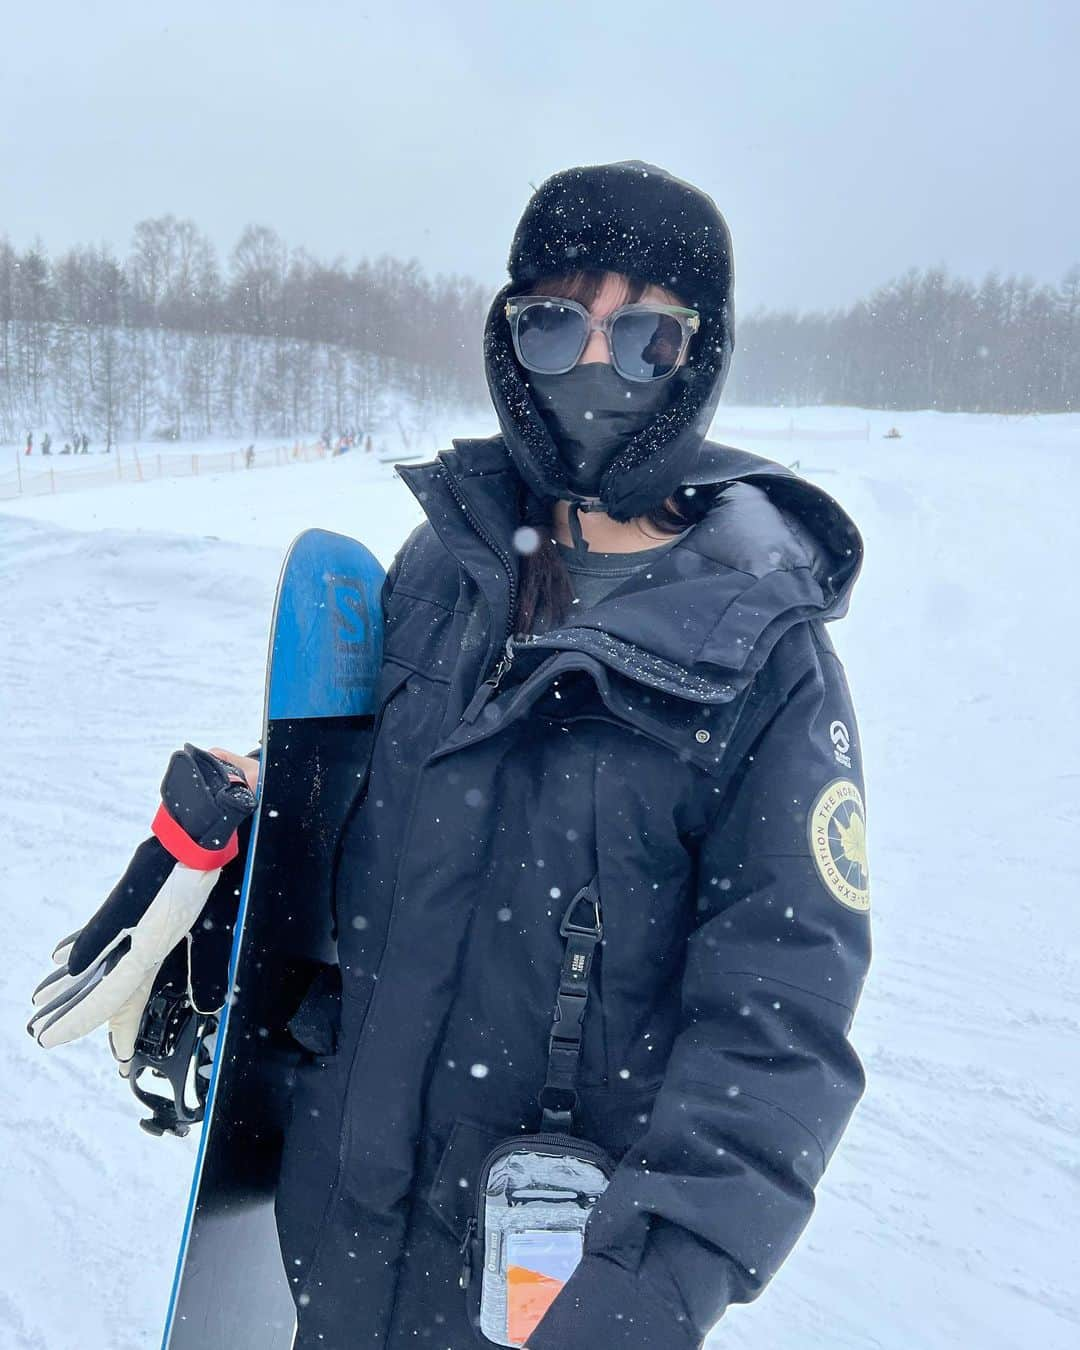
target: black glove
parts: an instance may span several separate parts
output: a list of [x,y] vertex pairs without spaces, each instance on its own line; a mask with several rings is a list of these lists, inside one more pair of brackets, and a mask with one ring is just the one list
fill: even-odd
[[[153,837],[140,844],[126,871],[101,908],[82,929],[61,941],[52,955],[59,967],[33,991],[34,1014],[26,1030],[46,1049],[69,1042],[107,1023],[111,1049],[124,1074],[131,1059],[146,1005],[165,959],[186,939],[189,991],[200,938],[199,919],[224,866],[238,854],[237,829],[254,810],[255,796],[238,769],[189,744],[172,756],[161,787],[162,802],[152,825]],[[220,935],[212,935],[219,948]]]

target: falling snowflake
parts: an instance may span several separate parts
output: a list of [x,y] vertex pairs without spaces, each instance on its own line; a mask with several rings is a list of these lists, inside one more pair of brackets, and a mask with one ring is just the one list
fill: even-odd
[[513,546],[519,555],[526,556],[534,554],[540,546],[540,536],[537,530],[530,526],[520,526],[513,534]]

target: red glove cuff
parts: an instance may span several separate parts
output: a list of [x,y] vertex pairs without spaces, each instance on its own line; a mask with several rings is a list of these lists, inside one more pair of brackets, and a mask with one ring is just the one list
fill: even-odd
[[162,803],[150,827],[153,834],[170,854],[185,866],[198,870],[207,871],[222,867],[235,858],[239,851],[238,837],[235,831],[227,844],[222,848],[215,850],[206,849],[197,844],[169,814]]

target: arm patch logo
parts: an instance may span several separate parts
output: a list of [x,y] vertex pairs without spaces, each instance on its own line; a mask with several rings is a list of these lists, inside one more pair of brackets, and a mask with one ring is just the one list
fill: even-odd
[[826,786],[818,795],[808,816],[809,844],[819,878],[832,897],[852,910],[866,913],[870,908],[869,879],[866,845],[865,808],[858,787],[848,779],[837,779]]

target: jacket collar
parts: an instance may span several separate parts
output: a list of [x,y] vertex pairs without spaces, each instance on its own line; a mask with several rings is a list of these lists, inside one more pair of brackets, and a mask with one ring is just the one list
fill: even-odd
[[[760,638],[801,618],[835,619],[843,615],[862,561],[862,542],[854,524],[840,506],[822,490],[778,464],[742,450],[706,442],[691,485],[726,487],[706,517],[644,574],[633,575],[595,607],[557,629],[520,644],[542,656],[557,650],[579,649],[641,683],[699,702],[727,702],[760,664],[771,645]],[[513,535],[519,524],[523,486],[500,436],[482,440],[457,440],[431,464],[398,466],[398,471],[420,502],[444,545],[471,575],[488,602],[493,617],[488,666],[510,632],[519,571]]]

